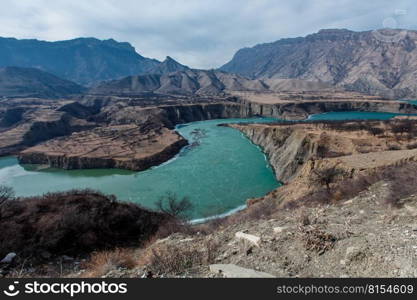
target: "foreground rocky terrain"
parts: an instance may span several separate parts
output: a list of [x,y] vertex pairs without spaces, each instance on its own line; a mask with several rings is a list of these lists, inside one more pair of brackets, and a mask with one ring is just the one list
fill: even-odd
[[279,210],[271,214],[266,210],[259,212],[252,216],[226,223],[207,234],[176,234],[162,240],[158,240],[146,249],[130,250],[129,255],[135,263],[126,268],[122,259],[117,260],[117,253],[107,253],[108,259],[103,261],[104,268],[93,264],[70,276],[141,277],[145,276],[164,277],[266,277],[416,277],[417,257],[417,225],[415,221],[417,210],[417,200],[415,196],[405,199],[402,208],[390,207],[385,201],[389,194],[389,182],[381,181],[371,186],[353,198],[317,207]]
[[247,209],[230,216],[200,224],[170,223],[140,246],[105,250],[82,256],[53,256],[31,265],[22,265],[22,257],[8,268],[8,276],[124,277],[413,277],[417,276],[417,225],[416,221],[417,211],[417,156],[415,140],[417,133],[417,121],[401,118],[388,121],[369,121],[283,122],[274,124],[234,124],[230,125],[242,131],[255,143],[261,146],[269,157],[278,179],[284,181],[284,185],[261,198],[249,200]]
[[[91,263],[85,270],[69,276],[151,277],[340,277],[417,277],[417,222],[417,190],[415,186],[417,153],[411,137],[416,132],[417,124],[413,121],[388,121],[356,122],[336,122],[303,124],[231,125],[246,133],[254,142],[263,146],[277,172],[277,179],[288,179],[287,183],[263,198],[250,200],[246,210],[226,218],[213,221],[150,243],[148,247],[128,251],[134,263],[127,268],[123,265],[120,253],[108,252],[105,269]],[[325,170],[341,170],[326,175]],[[286,157],[280,162],[279,155]]]

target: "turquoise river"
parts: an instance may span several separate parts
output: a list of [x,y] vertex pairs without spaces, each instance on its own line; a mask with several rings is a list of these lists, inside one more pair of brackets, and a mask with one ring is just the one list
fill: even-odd
[[[280,186],[274,175],[273,171],[261,149],[249,141],[243,134],[232,128],[217,126],[222,123],[249,122],[270,122],[274,119],[232,119],[201,121],[177,126],[177,131],[191,142],[195,139],[199,142],[193,147],[186,147],[173,159],[161,165],[142,172],[108,169],[74,170],[46,169],[40,169],[35,166],[27,165],[23,166],[19,165],[16,158],[10,156],[0,158],[0,185],[7,185],[13,187],[17,196],[31,196],[51,192],[87,188],[99,190],[107,194],[114,194],[121,200],[134,202],[146,207],[154,208],[155,201],[168,192],[175,193],[178,197],[187,196],[193,203],[193,212],[191,217],[195,219],[226,213],[242,208],[248,198],[259,197]],[[388,119],[396,115],[389,113],[352,112],[335,112],[310,116],[310,120],[376,119]]]

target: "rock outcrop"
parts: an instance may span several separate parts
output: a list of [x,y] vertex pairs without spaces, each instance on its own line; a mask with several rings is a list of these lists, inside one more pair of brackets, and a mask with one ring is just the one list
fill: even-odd
[[292,120],[306,119],[312,114],[316,114],[328,112],[347,111],[389,112],[394,113],[417,113],[417,106],[413,104],[402,101],[393,101],[374,96],[367,96],[362,94],[349,92],[302,92],[263,93],[247,92],[233,92],[232,94],[240,99],[244,110],[243,115],[257,115]]
[[10,99],[0,101],[0,155],[16,154],[17,152],[26,148],[55,137],[68,135],[73,132],[85,130],[97,126],[96,122],[91,122],[79,116],[75,116],[70,112],[62,111],[58,110],[74,101],[60,101],[30,98],[25,99]]
[[163,127],[154,127],[153,124],[145,124],[140,127],[136,125],[119,125],[104,127],[100,127],[90,130],[75,133],[66,137],[54,139],[27,149],[21,152],[18,157],[20,163],[27,164],[39,164],[57,168],[72,169],[111,168],[127,169],[137,171],[141,171],[162,163],[168,160],[177,154],[183,146],[187,145],[187,141],[175,132]]
[[[339,180],[346,178],[357,178],[361,176],[370,176],[379,170],[393,166],[403,165],[417,160],[417,149],[414,140],[417,135],[417,122],[413,120],[403,120],[384,121],[326,122],[307,122],[291,124],[231,124],[227,125],[243,132],[248,138],[261,147],[268,157],[278,180],[284,182],[284,185],[265,197],[279,198],[284,204],[297,200],[322,187],[313,181],[321,171],[336,168],[344,174]],[[257,199],[251,199],[249,203],[256,203]]]

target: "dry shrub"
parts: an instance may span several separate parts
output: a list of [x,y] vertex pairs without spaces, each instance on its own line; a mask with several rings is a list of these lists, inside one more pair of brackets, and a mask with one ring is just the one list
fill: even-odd
[[106,251],[96,252],[92,253],[90,260],[87,262],[85,266],[87,270],[86,277],[100,277],[106,274],[110,271],[121,268],[126,269],[132,269],[136,266],[136,262],[135,258],[134,251],[130,249],[125,249],[117,248],[111,251]]
[[386,199],[386,203],[392,206],[397,207],[401,206],[401,200],[417,193],[417,162],[407,162],[400,166],[391,166],[387,168],[383,171],[383,176],[384,180],[390,183],[390,193]]
[[178,219],[171,218],[161,224],[156,232],[152,237],[153,240],[156,240],[165,238],[175,233],[180,233],[188,235],[192,235],[192,234],[196,233],[196,229],[191,225]]
[[179,275],[192,268],[200,265],[212,263],[216,256],[216,252],[218,248],[218,244],[209,241],[197,249],[185,246],[181,247],[173,245],[160,245],[156,247],[152,247],[150,250],[150,256],[148,259],[147,268],[152,274],[159,275]]
[[333,248],[334,244],[337,240],[335,236],[322,230],[317,227],[313,226],[300,226],[299,231],[302,240],[304,244],[305,249],[310,251],[314,251],[321,255],[327,251]]
[[322,169],[314,169],[312,174],[312,178],[311,179],[314,184],[326,186],[326,190],[330,191],[330,184],[331,184],[337,180],[338,178],[342,178],[347,176],[348,175],[345,170],[341,168],[336,165],[336,166],[326,168]]
[[388,150],[392,151],[396,151],[401,150],[401,147],[397,145],[391,144],[392,145],[388,145]]
[[411,149],[409,150],[413,149],[416,149],[417,147],[417,143],[413,143],[408,145],[407,144],[407,149]]
[[14,190],[10,187],[2,185],[0,185],[0,205],[2,205],[9,201],[13,200],[15,195]]
[[9,201],[0,206],[0,229],[0,257],[10,252],[15,252],[22,257],[32,256],[39,257],[39,253],[47,251],[53,255],[65,254],[74,256],[102,249],[110,249],[116,247],[127,247],[133,245],[139,245],[150,238],[167,218],[162,214],[146,210],[135,204],[115,201],[113,197],[109,197],[98,192],[86,190],[47,194],[43,196],[18,199],[14,201]]
[[306,226],[311,224],[311,222],[310,218],[308,214],[305,210],[300,210],[299,214],[298,215],[298,220],[301,225],[302,226]]
[[163,196],[158,199],[155,204],[158,210],[170,216],[175,219],[179,219],[184,220],[187,218],[187,214],[193,207],[192,203],[188,197],[179,198],[175,193],[169,192]]

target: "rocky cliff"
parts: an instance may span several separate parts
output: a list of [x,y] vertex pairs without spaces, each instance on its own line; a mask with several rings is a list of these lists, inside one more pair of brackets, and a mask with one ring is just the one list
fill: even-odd
[[357,178],[361,176],[370,176],[374,179],[376,171],[392,166],[406,165],[417,160],[417,147],[414,141],[417,136],[417,121],[408,119],[385,121],[341,121],[337,122],[329,121],[293,123],[261,124],[230,124],[226,125],[242,131],[251,141],[260,146],[267,155],[271,164],[275,171],[277,179],[284,182],[284,186],[271,193],[268,197],[279,198],[284,204],[301,198],[313,191],[322,188],[314,179],[319,171],[334,168],[342,170],[345,177],[352,178]]
[[230,124],[229,126],[239,130],[245,134],[253,143],[260,146],[267,155],[269,161],[275,172],[276,176],[279,181],[286,182],[295,176],[304,163],[308,161],[317,151],[317,146],[308,134],[301,130],[294,130],[288,127],[276,127],[260,125],[242,125]]
[[[261,101],[265,95],[250,95],[242,97],[242,115],[251,116],[257,115],[261,116],[279,118],[290,120],[298,120],[307,118],[312,114],[318,114],[327,112],[350,111],[386,112],[397,113],[417,113],[417,106],[406,102],[398,101],[388,101],[380,99],[354,98],[350,98],[348,94],[346,98],[332,100],[332,96],[326,97],[319,96],[317,99],[311,100],[315,96],[304,99],[286,99],[282,100],[275,98],[271,101]],[[271,95],[266,94],[268,98]]]
[[161,127],[154,127],[154,124],[145,124],[140,127],[136,125],[121,125],[105,127],[100,127],[90,130],[74,133],[69,136],[61,138],[57,138],[27,149],[21,152],[18,157],[20,163],[27,164],[39,164],[57,168],[72,169],[111,168],[127,169],[137,171],[141,171],[162,163],[174,157],[180,150],[183,146],[187,145],[187,141],[176,133],[168,129]]

